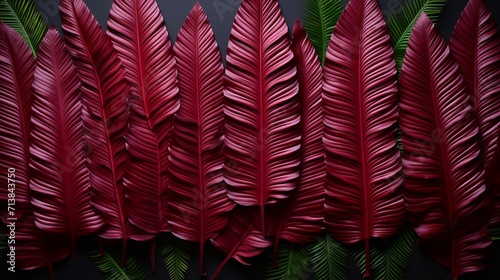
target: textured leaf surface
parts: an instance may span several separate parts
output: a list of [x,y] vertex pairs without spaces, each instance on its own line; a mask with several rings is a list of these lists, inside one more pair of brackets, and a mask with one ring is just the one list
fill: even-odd
[[498,149],[497,142],[500,119],[500,77],[500,36],[494,20],[484,0],[471,0],[463,12],[454,30],[450,43],[451,50],[463,74],[466,86],[473,99],[473,109],[479,124],[479,131],[483,162],[485,166],[488,191],[491,195],[498,194],[497,201],[497,212],[491,223],[500,226],[500,193],[494,191],[499,189],[500,176],[498,172],[500,162],[494,162],[494,153]]
[[324,151],[322,138],[323,134],[322,101],[322,69],[314,49],[308,38],[304,29],[298,20],[294,24],[292,46],[297,67],[299,84],[299,95],[301,107],[301,122],[300,127],[302,132],[301,145],[301,171],[298,185],[286,201],[268,206],[271,219],[267,219],[271,234],[275,236],[275,246],[277,246],[280,238],[296,244],[302,244],[314,241],[324,228],[323,222],[325,166],[324,159]]
[[222,172],[223,164],[222,150],[224,122],[223,103],[224,99],[223,90],[223,80],[224,72],[220,55],[214,35],[207,17],[200,5],[196,4],[188,16],[178,35],[174,48],[179,74],[179,83],[181,107],[175,116],[173,134],[173,139],[170,149],[171,162],[170,169],[172,176],[170,187],[172,194],[170,201],[172,215],[169,221],[172,233],[182,239],[199,243],[200,253],[200,274],[204,274],[203,261],[204,249],[206,241],[217,237],[227,223],[227,212],[234,208],[234,203],[228,198]]
[[231,258],[233,258],[242,264],[249,265],[247,260],[260,254],[266,248],[271,246],[272,242],[264,238],[260,230],[254,223],[258,218],[258,212],[252,208],[248,208],[238,207],[231,212],[231,215],[227,226],[223,232],[218,238],[211,240],[212,244],[223,253],[226,257],[213,274],[210,279],[216,279],[223,268]]
[[172,115],[176,112],[179,107],[176,65],[168,33],[162,16],[155,0],[135,0],[131,1],[115,0],[112,5],[108,22],[108,32],[121,61],[124,66],[127,78],[131,86],[129,127],[126,134],[127,148],[129,157],[124,178],[125,191],[127,195],[125,210],[131,223],[144,230],[147,234],[135,235],[132,239],[140,239],[151,238],[160,232],[168,231],[167,219],[168,215],[168,147],[170,140]]
[[308,278],[308,270],[309,262],[307,252],[307,247],[303,246],[299,246],[292,244],[280,244],[279,248],[278,261],[277,267],[273,265],[272,254],[270,254],[267,262],[266,273],[266,279],[271,280],[302,280]]
[[336,23],[340,16],[344,8],[342,0],[305,0],[305,28],[315,49],[321,63],[322,65],[324,62],[325,56],[328,44]]
[[491,244],[486,231],[484,196],[485,192],[484,173],[480,165],[480,149],[477,123],[473,121],[471,98],[467,91],[460,71],[445,42],[440,36],[429,18],[423,14],[416,24],[410,39],[401,75],[401,95],[400,99],[402,139],[405,150],[403,164],[405,176],[405,201],[411,215],[409,219],[420,238],[422,247],[429,257],[452,270],[452,280],[466,272],[476,271],[484,268],[485,249]]
[[2,21],[18,32],[24,39],[35,56],[38,51],[38,47],[46,31],[47,27],[33,0],[0,0],[0,21]]
[[75,238],[96,232],[104,225],[104,221],[94,210],[90,204],[88,173],[85,163],[85,152],[83,142],[83,129],[81,117],[80,84],[76,70],[62,39],[56,29],[52,26],[47,33],[41,43],[34,75],[33,89],[34,91],[32,108],[31,181],[30,187],[33,192],[32,202],[35,208],[35,222],[39,228],[49,233],[69,236],[74,243]]
[[106,275],[106,280],[139,280],[146,279],[145,273],[138,263],[136,259],[131,256],[127,257],[126,263],[125,267],[120,265],[120,258],[116,255],[105,252],[102,256],[97,252],[96,252],[91,255],[91,258],[94,262],[99,270]]
[[[372,276],[373,280],[399,280],[405,278],[405,273],[409,263],[416,240],[416,235],[410,226],[406,226],[398,235],[386,239],[378,240],[371,245],[374,245],[370,248]],[[366,251],[361,245],[358,249],[354,251],[353,256],[361,273],[365,273],[366,266],[365,259]]]
[[341,244],[336,241],[326,232],[322,237],[308,247],[309,257],[313,268],[315,279],[325,279],[334,280],[347,279],[349,258],[347,249]]
[[125,148],[124,134],[127,126],[128,111],[127,97],[131,88],[126,80],[124,70],[113,45],[82,0],[61,0],[60,5],[61,19],[67,46],[78,70],[81,81],[83,109],[84,142],[86,146],[87,163],[91,193],[91,203],[106,220],[107,225],[100,236],[107,239],[124,239],[124,252],[126,248],[126,241],[132,234],[132,229],[124,209],[125,197],[123,183],[123,178],[127,156]]
[[170,280],[181,280],[186,279],[187,273],[191,259],[192,246],[189,242],[176,238],[172,236],[169,236],[166,241],[166,245],[162,251],[162,254],[164,258],[163,262],[167,270]]
[[226,118],[225,150],[225,181],[228,185],[228,196],[237,203],[244,206],[260,206],[262,230],[265,234],[265,205],[275,203],[289,196],[289,192],[296,187],[299,174],[299,165],[300,131],[298,126],[300,119],[298,98],[298,86],[288,30],[276,0],[243,0],[234,21],[228,46],[225,88],[224,94],[226,99],[224,110]]
[[[32,93],[32,84],[35,66],[35,60],[28,46],[19,34],[10,27],[3,23],[0,23],[0,74],[0,123],[0,168],[6,172],[10,168],[14,168],[14,179],[15,187],[16,203],[19,209],[16,214],[20,216],[22,214],[19,210],[29,208],[31,201],[29,185],[29,149],[30,141]],[[5,212],[7,209],[8,189],[6,184],[0,190],[0,199],[2,203],[1,211]]]
[[411,32],[416,21],[421,14],[421,13],[425,13],[432,21],[436,22],[441,12],[445,5],[446,0],[411,0],[405,2],[399,10],[390,16],[387,22],[392,40],[393,44],[398,71],[401,71],[401,68]]
[[330,234],[339,241],[348,244],[364,241],[367,249],[367,267],[366,276],[369,276],[369,243],[371,238],[384,238],[396,234],[404,222],[405,210],[401,186],[401,170],[400,153],[396,145],[397,133],[398,103],[396,70],[390,40],[382,14],[376,0],[351,0],[339,20],[328,48],[324,68],[324,112],[325,126],[324,143],[326,151],[327,178],[325,188],[326,193],[325,206],[325,223]]

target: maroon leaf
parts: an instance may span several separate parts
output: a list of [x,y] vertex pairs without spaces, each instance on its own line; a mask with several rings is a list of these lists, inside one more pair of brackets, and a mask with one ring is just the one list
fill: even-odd
[[30,186],[33,191],[32,202],[35,208],[35,222],[38,227],[46,232],[70,237],[72,241],[72,249],[74,252],[74,242],[77,237],[94,233],[104,225],[102,218],[96,214],[90,203],[88,173],[85,163],[85,152],[83,144],[83,135],[81,115],[80,84],[76,70],[68,53],[62,39],[56,29],[51,27],[41,42],[34,77],[33,87],[34,91],[32,111],[31,175],[31,182]]
[[480,150],[477,125],[471,112],[472,102],[459,69],[446,44],[426,15],[422,14],[416,23],[410,39],[401,74],[400,120],[404,150],[405,198],[407,207],[411,215],[409,219],[418,235],[424,250],[430,258],[451,269],[453,279],[466,272],[476,271],[485,267],[485,250],[491,243],[487,235],[486,226],[484,196],[485,192],[484,173],[481,167]]
[[169,201],[172,213],[169,222],[172,233],[182,239],[200,243],[200,274],[205,275],[203,261],[204,249],[206,241],[217,237],[227,223],[227,212],[231,210],[234,205],[227,195],[222,173],[223,161],[222,153],[224,120],[223,107],[223,80],[224,70],[216,41],[208,19],[201,6],[197,3],[188,16],[177,37],[174,49],[178,66],[181,105],[180,110],[176,113],[174,122],[173,139],[170,149],[170,169],[172,176],[170,187],[173,195]]
[[9,197],[8,186],[1,188],[2,211],[7,210],[7,202],[12,208],[1,218],[8,227],[8,237],[11,231],[15,232],[15,244],[9,243],[9,254],[11,246],[15,247],[15,264],[17,268],[29,270],[40,267],[47,266],[53,279],[52,267],[53,263],[69,255],[70,247],[60,238],[54,243],[54,238],[48,239],[44,233],[35,225],[31,200],[31,192],[29,186],[30,177],[29,164],[29,150],[30,140],[32,92],[31,88],[35,67],[35,60],[31,51],[21,36],[5,24],[0,22],[0,80],[0,143],[0,168],[9,174],[10,184],[14,184],[13,194],[15,194],[15,201],[6,201]]
[[[35,65],[35,60],[28,46],[20,35],[6,24],[0,22],[0,74],[0,126],[0,168],[1,172],[7,172],[9,168],[15,169],[14,181],[15,187],[16,202],[17,206],[25,206],[19,208],[24,208],[31,205],[30,191],[29,186],[29,148],[30,142],[32,91],[32,84]],[[1,211],[4,213],[7,209],[8,189],[6,184],[0,190]],[[4,214],[8,217],[8,212]],[[18,215],[23,214],[18,212]]]
[[113,45],[82,0],[62,0],[60,4],[61,20],[68,48],[78,70],[81,81],[81,85],[83,108],[84,139],[87,151],[87,162],[91,192],[91,203],[106,220],[107,226],[100,236],[107,239],[123,239],[123,263],[125,260],[125,253],[127,240],[133,233],[124,208],[125,197],[123,183],[123,177],[127,155],[125,148],[124,134],[127,126],[128,113],[127,98],[130,88],[125,76],[124,70]]
[[468,91],[472,94],[475,115],[479,123],[479,133],[481,140],[482,156],[486,171],[487,185],[492,197],[497,193],[497,215],[493,216],[492,224],[500,225],[500,193],[494,191],[499,188],[498,182],[500,178],[498,171],[500,163],[493,161],[494,155],[497,145],[498,131],[500,127],[500,36],[494,20],[484,0],[471,0],[463,12],[454,30],[450,43],[451,50],[463,74]]
[[402,181],[400,153],[396,146],[397,136],[396,126],[398,115],[398,104],[396,66],[393,56],[389,34],[377,1],[373,0],[351,0],[339,20],[330,41],[325,60],[323,85],[324,89],[324,110],[325,126],[324,143],[326,151],[327,178],[326,182],[325,217],[326,226],[331,235],[339,241],[348,244],[365,242],[366,258],[366,277],[370,276],[369,261],[370,238],[387,238],[397,233],[403,224],[406,216],[401,186]]
[[225,157],[225,180],[228,185],[228,196],[242,206],[260,206],[262,229],[265,234],[265,205],[275,203],[289,196],[289,192],[296,187],[299,174],[299,153],[300,143],[298,89],[296,74],[287,26],[276,0],[243,0],[234,21],[227,52],[225,95],[226,132],[224,153]]
[[246,259],[254,257],[260,254],[266,248],[271,246],[272,242],[264,237],[261,232],[254,223],[258,218],[259,213],[255,209],[249,208],[238,207],[232,211],[226,228],[218,238],[211,240],[213,245],[223,253],[224,253],[226,257],[213,274],[210,279],[216,279],[223,268],[231,258],[232,258],[245,265],[249,265]]
[[301,123],[300,127],[302,132],[301,159],[301,172],[297,188],[293,190],[289,198],[277,204],[270,205],[268,209],[271,216],[267,226],[275,237],[275,258],[277,254],[279,239],[284,239],[293,243],[302,244],[314,241],[324,228],[323,221],[324,199],[324,184],[325,174],[324,151],[322,138],[323,134],[322,101],[322,72],[321,65],[314,49],[301,23],[297,20],[294,25],[293,32],[292,48],[294,52],[298,75],[301,110]]
[[144,230],[145,234],[136,235],[131,238],[140,240],[153,238],[160,232],[168,232],[167,220],[168,216],[168,147],[170,140],[172,117],[179,107],[176,65],[167,29],[157,4],[155,0],[135,0],[131,1],[115,0],[112,5],[108,22],[108,32],[123,64],[126,72],[126,77],[130,82],[132,88],[129,127],[126,135],[127,147],[130,156],[127,165],[124,181],[127,198],[125,209],[131,223]]

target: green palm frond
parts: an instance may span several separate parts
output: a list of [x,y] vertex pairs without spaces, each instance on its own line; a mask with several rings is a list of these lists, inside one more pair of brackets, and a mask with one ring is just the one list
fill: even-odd
[[330,280],[338,280],[347,279],[347,269],[349,261],[348,252],[344,246],[336,241],[326,232],[318,241],[310,245],[308,249],[311,263],[314,271],[315,279]]
[[98,252],[91,253],[91,258],[94,262],[99,270],[100,271],[106,274],[106,280],[139,280],[146,279],[145,273],[135,259],[131,256],[127,257],[126,265],[123,268],[120,264],[120,256],[111,254],[105,252],[101,257]]
[[407,0],[401,9],[390,15],[387,23],[389,29],[394,48],[398,71],[401,71],[402,64],[410,35],[413,27],[416,21],[423,11],[432,21],[436,22],[447,0]]
[[316,50],[322,64],[324,63],[327,46],[334,28],[344,8],[342,0],[306,0],[305,3],[306,10],[304,26],[312,43]]
[[489,230],[489,234],[492,240],[497,241],[495,240],[500,240],[500,228],[494,228]]
[[266,270],[266,279],[271,280],[303,280],[308,278],[308,272],[309,264],[307,252],[307,247],[304,246],[281,242],[279,246],[278,256],[278,261],[276,266],[273,265],[273,253],[268,254],[268,260]]
[[164,249],[162,250],[162,254],[164,258],[164,265],[166,266],[169,277],[170,280],[180,280],[185,279],[189,266],[192,251],[192,247],[191,243],[179,239],[170,235],[166,239]]
[[[391,238],[380,240],[374,240],[371,245],[370,252],[370,266],[372,274],[372,279],[377,280],[397,280],[404,279],[404,274],[409,263],[416,240],[416,235],[411,227],[407,226],[397,235]],[[365,273],[366,263],[365,251],[364,246],[359,246],[359,248],[355,249],[352,255],[363,275]]]
[[33,0],[0,0],[0,21],[2,21],[18,32],[25,40],[36,57],[39,44],[43,37],[47,28],[47,26],[37,8]]

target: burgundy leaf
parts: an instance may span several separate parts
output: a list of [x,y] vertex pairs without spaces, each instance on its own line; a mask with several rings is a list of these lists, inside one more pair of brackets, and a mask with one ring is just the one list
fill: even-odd
[[[484,0],[471,0],[463,12],[454,30],[450,43],[451,50],[463,74],[468,91],[472,94],[474,109],[479,125],[479,133],[481,140],[482,156],[486,171],[487,185],[493,197],[494,192],[499,186],[494,184],[500,180],[499,170],[500,164],[493,161],[494,153],[497,148],[497,142],[500,119],[500,67],[500,36],[494,20]],[[500,203],[497,203],[497,214],[491,222],[500,226]],[[494,193],[499,195],[497,199],[500,201],[499,191]]]
[[[14,177],[16,201],[17,206],[26,206],[31,205],[29,182],[29,150],[30,140],[32,92],[32,84],[35,65],[35,61],[33,54],[24,40],[17,32],[5,24],[0,22],[0,127],[0,169],[5,175],[9,168],[15,168]],[[7,185],[3,185],[0,189],[1,212],[7,211],[8,190]],[[18,216],[23,213],[17,212]]]
[[297,20],[293,28],[292,48],[294,52],[298,75],[301,110],[301,129],[302,133],[301,158],[301,172],[297,188],[293,190],[289,198],[283,202],[269,206],[270,214],[272,218],[268,220],[268,227],[275,238],[275,258],[277,254],[279,239],[284,239],[296,244],[302,244],[314,241],[324,228],[323,221],[324,199],[324,181],[326,173],[324,159],[324,151],[322,138],[323,134],[322,101],[322,71],[319,59],[301,23]]
[[324,143],[326,151],[327,178],[325,188],[326,193],[325,206],[325,223],[330,234],[339,241],[348,244],[364,241],[366,253],[366,278],[370,275],[369,263],[370,239],[390,237],[398,232],[405,220],[405,209],[401,186],[402,182],[400,153],[396,145],[397,135],[398,102],[396,68],[390,37],[382,14],[376,0],[351,0],[339,20],[330,41],[325,59],[323,84],[324,90],[324,112],[325,126]]
[[[0,143],[0,168],[13,176],[8,176],[10,180],[9,184],[13,184],[15,188],[12,192],[7,192],[7,185],[1,188],[2,211],[7,210],[7,202],[12,208],[1,218],[8,228],[7,237],[12,229],[15,233],[15,244],[8,244],[15,247],[15,255],[16,267],[28,270],[40,267],[47,266],[53,279],[52,267],[53,263],[69,255],[70,247],[61,238],[47,239],[46,235],[35,225],[31,200],[29,161],[30,130],[31,126],[32,83],[35,67],[35,58],[23,38],[11,28],[5,24],[0,22],[0,80]],[[6,201],[11,193],[15,194],[15,201]]]
[[108,23],[108,32],[122,62],[124,66],[127,78],[130,82],[132,90],[130,98],[131,102],[129,126],[126,136],[127,148],[130,155],[125,174],[124,181],[127,201],[125,209],[131,223],[144,230],[147,233],[131,237],[138,240],[152,238],[160,232],[168,232],[167,220],[168,214],[168,147],[170,140],[172,117],[179,107],[176,65],[167,29],[157,4],[155,0],[135,0],[131,1],[115,0],[112,5]]
[[407,207],[411,215],[409,219],[420,238],[421,245],[430,258],[451,269],[453,279],[466,272],[476,271],[485,267],[485,249],[491,244],[486,231],[484,194],[485,190],[484,172],[481,167],[480,149],[477,124],[472,113],[472,102],[457,64],[453,58],[448,47],[427,16],[423,13],[416,23],[409,42],[401,73],[400,122],[404,149],[403,168],[405,175],[405,198]]
[[289,192],[296,187],[299,174],[299,153],[300,143],[298,89],[296,74],[287,26],[276,0],[243,0],[234,21],[228,46],[225,91],[225,104],[226,128],[224,153],[225,157],[225,180],[228,185],[228,196],[242,206],[259,206],[261,210],[261,220],[263,233],[265,233],[265,205],[275,203],[289,196]]
[[170,169],[172,178],[170,185],[172,196],[169,201],[172,213],[169,222],[172,233],[182,239],[200,243],[200,274],[205,275],[203,261],[204,249],[206,241],[217,237],[227,223],[227,212],[231,210],[234,205],[227,195],[222,173],[223,161],[222,153],[224,121],[223,106],[223,80],[224,72],[219,50],[214,35],[207,17],[201,6],[197,3],[188,16],[176,40],[174,49],[178,66],[181,108],[175,115],[173,134],[173,139],[170,149]]
[[232,258],[245,265],[249,265],[246,259],[254,257],[258,255],[266,248],[271,246],[272,242],[264,237],[261,232],[254,223],[258,219],[259,213],[254,208],[244,208],[239,206],[231,212],[227,226],[223,232],[218,238],[211,240],[212,244],[223,253],[226,257],[213,274],[210,279],[216,279],[223,268],[231,258]]
[[103,216],[107,222],[107,226],[100,236],[107,239],[123,239],[123,261],[125,261],[125,252],[127,240],[133,233],[124,208],[125,197],[123,183],[123,177],[127,155],[125,147],[124,134],[127,126],[128,112],[127,97],[131,88],[126,80],[124,70],[113,45],[82,0],[62,0],[60,4],[61,20],[68,48],[78,70],[81,81],[83,112],[84,140],[86,146],[87,162],[91,192],[91,203]]
[[68,236],[72,241],[72,250],[74,250],[74,242],[77,237],[93,233],[100,229],[104,224],[102,218],[96,214],[90,203],[88,173],[85,163],[85,152],[83,144],[83,135],[81,115],[81,106],[78,74],[67,51],[63,41],[56,29],[52,26],[46,34],[40,45],[34,77],[33,88],[34,92],[32,109],[31,178],[30,187],[33,191],[32,202],[35,208],[35,223],[41,229],[49,233]]

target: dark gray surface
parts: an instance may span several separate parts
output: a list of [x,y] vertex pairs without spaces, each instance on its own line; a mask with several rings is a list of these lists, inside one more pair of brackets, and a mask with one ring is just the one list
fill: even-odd
[[[205,0],[200,2],[208,16],[224,57],[232,22],[238,6],[241,0]],[[55,265],[55,273],[56,279],[67,279],[72,280],[85,279],[104,279],[95,266],[89,259],[87,250],[96,248],[96,241],[89,237],[84,243],[89,245],[85,247],[80,246],[76,255]],[[414,251],[405,279],[416,280],[450,280],[450,273],[444,268],[422,256],[417,247]],[[157,0],[164,16],[172,41],[174,41],[179,30],[188,13],[197,1],[189,0]],[[255,259],[252,267],[242,266],[232,259],[221,274],[220,279],[263,279],[266,257],[262,256]],[[449,0],[437,26],[442,35],[448,39],[451,35],[454,26],[468,0]],[[148,279],[169,279],[163,265],[158,251],[156,274],[151,274],[149,270],[148,251],[149,245],[133,242],[128,253],[138,257],[148,274]],[[496,280],[500,279],[500,244],[496,242],[488,270],[466,276],[460,279]],[[280,0],[280,4],[290,28],[296,18],[302,19],[304,14],[303,0]],[[48,273],[46,269],[42,269],[30,272],[7,273],[5,262],[0,257],[0,280],[7,279],[48,279]],[[60,20],[57,10],[58,0],[35,0],[47,22],[60,28]],[[109,10],[112,0],[84,0],[87,4],[101,25],[105,28]],[[207,245],[206,254],[206,272],[210,275],[224,258],[212,245]],[[380,0],[380,7],[386,17],[399,11],[400,4],[405,1],[393,0]],[[194,252],[187,279],[201,279],[198,275],[198,255]],[[489,6],[497,20],[497,26],[500,21],[500,0],[486,0]],[[362,279],[352,263],[349,279]]]

